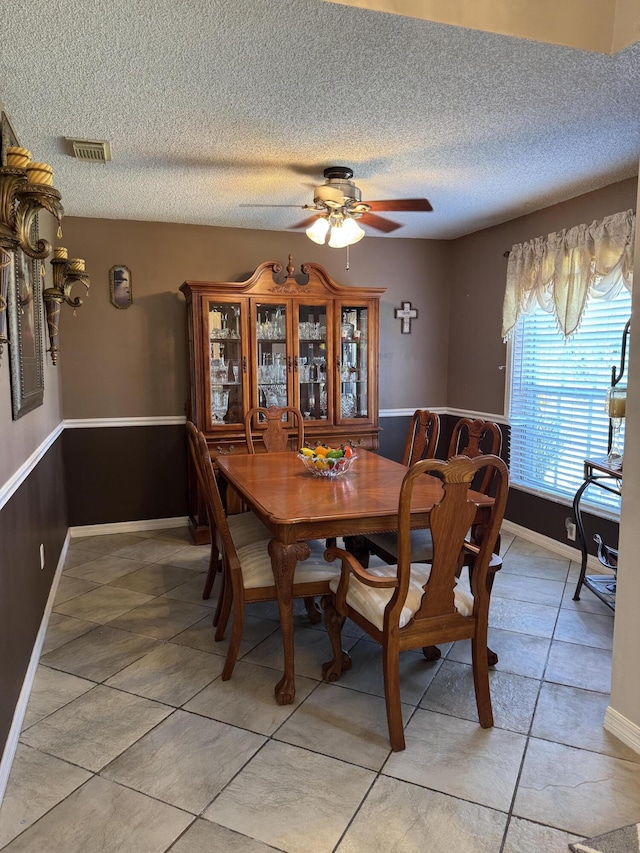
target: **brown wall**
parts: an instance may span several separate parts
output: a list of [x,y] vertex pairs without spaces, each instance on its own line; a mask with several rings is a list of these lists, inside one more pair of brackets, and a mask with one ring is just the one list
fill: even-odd
[[[449,278],[451,263],[451,244],[443,241],[422,241],[368,237],[351,249],[351,270],[345,271],[345,252],[315,245],[303,234],[142,222],[70,218],[65,219],[64,242],[86,260],[92,281],[91,294],[75,318],[67,311],[61,322],[61,357],[63,377],[63,402],[65,418],[100,418],[182,415],[187,392],[187,378],[184,299],[177,289],[185,279],[235,281],[244,279],[264,260],[278,260],[286,266],[288,253],[293,253],[295,267],[310,260],[324,265],[336,282],[357,286],[375,285],[388,288],[381,302],[381,348],[380,399],[382,408],[412,407],[422,404],[445,405],[447,395],[445,362],[448,345]],[[118,310],[109,304],[109,268],[117,263],[127,265],[132,273],[134,301],[130,309]],[[402,335],[392,309],[408,299],[419,312],[411,335]]]
[[[32,471],[0,508],[0,755],[10,728],[15,707],[27,669],[67,530],[67,514],[62,457],[62,440],[59,436]],[[62,420],[60,369],[52,366],[49,356],[45,354],[44,373],[44,404],[16,421],[12,420],[9,352],[6,348],[0,365],[0,489],[12,479],[59,426]],[[51,241],[54,233],[53,221],[46,213],[40,216],[40,234]],[[39,549],[42,542],[45,546],[45,569],[41,571]],[[50,267],[46,273],[45,287],[51,285]]]
[[[0,752],[1,753],[12,722],[13,715],[36,639],[67,530],[67,523],[62,446],[60,436],[34,470],[7,502],[0,512]],[[40,569],[40,543],[45,547],[45,567]]]

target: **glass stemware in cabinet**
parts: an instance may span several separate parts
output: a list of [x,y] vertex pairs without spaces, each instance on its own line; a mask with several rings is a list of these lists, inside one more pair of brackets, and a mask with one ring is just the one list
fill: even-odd
[[211,391],[211,402],[212,422],[215,424],[219,424],[224,423],[224,418],[227,413],[228,409],[229,392],[225,390],[216,389]]

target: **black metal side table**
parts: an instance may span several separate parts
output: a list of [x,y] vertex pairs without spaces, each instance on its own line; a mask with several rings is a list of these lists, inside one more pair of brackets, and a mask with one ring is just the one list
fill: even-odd
[[586,575],[588,553],[584,528],[580,506],[582,496],[589,486],[593,485],[617,495],[621,495],[622,481],[622,466],[613,468],[605,459],[597,460],[585,459],[584,464],[584,480],[574,496],[573,507],[576,523],[577,533],[582,555],[580,573],[573,600],[579,600],[582,586],[586,587],[609,607],[615,611],[615,593],[616,581],[615,574],[599,575]]

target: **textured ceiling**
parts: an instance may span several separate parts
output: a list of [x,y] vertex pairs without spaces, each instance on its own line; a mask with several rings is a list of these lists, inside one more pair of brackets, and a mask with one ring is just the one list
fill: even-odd
[[[52,163],[67,215],[284,230],[307,215],[302,210],[241,205],[312,203],[312,183],[320,183],[325,165],[351,165],[364,199],[427,197],[435,208],[432,213],[387,214],[404,225],[392,237],[453,238],[637,174],[640,151],[640,42],[612,56],[310,0],[52,0],[3,3],[0,55],[0,96],[22,142],[38,160]],[[111,140],[114,161],[106,165],[86,164],[69,157],[66,136]]]

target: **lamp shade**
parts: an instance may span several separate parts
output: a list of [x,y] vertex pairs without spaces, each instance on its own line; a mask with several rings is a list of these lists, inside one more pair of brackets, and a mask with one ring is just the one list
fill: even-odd
[[325,243],[326,236],[329,229],[329,223],[326,217],[320,216],[306,231],[307,236],[314,242],[321,245]]
[[358,226],[354,219],[348,218],[344,218],[340,224],[333,224],[331,228],[331,233],[328,245],[333,248],[341,248],[354,244],[360,240],[365,236],[364,230]]

